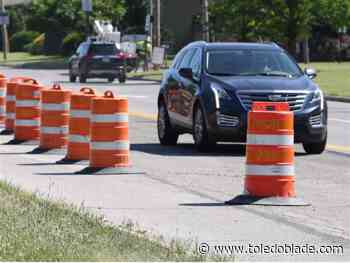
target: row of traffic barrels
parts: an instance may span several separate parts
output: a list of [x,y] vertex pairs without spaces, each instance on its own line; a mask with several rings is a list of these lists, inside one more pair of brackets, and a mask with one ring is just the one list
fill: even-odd
[[31,78],[20,77],[7,80],[5,76],[0,74],[0,122],[5,125],[5,133],[14,133],[14,140],[20,142],[38,140],[40,150],[67,149],[66,160],[75,161],[90,160],[90,167],[98,168],[119,167],[128,167],[130,162],[129,155],[128,114],[128,99],[116,96],[109,90],[100,97],[93,88],[83,88],[78,92],[73,92],[56,84],[51,88],[46,88],[35,80]]

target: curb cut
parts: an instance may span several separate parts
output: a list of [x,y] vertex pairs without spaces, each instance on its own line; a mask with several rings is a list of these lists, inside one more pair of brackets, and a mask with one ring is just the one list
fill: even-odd
[[350,98],[346,97],[331,96],[327,96],[325,97],[328,101],[341,102],[346,103],[350,103]]

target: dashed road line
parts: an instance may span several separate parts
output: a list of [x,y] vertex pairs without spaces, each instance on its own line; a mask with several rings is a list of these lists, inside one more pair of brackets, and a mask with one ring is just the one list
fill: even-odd
[[339,119],[335,118],[330,118],[327,120],[331,121],[340,122],[348,124],[350,124],[350,121],[346,120]]

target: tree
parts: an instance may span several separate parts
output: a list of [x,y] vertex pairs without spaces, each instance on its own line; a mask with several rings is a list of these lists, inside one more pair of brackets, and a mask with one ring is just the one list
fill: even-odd
[[342,26],[349,24],[349,11],[350,9],[349,0],[252,0],[248,1],[236,0],[223,0],[215,1],[211,6],[211,11],[215,30],[224,34],[233,34],[240,40],[246,41],[249,40],[268,39],[279,42],[284,43],[290,52],[290,53],[295,54],[297,42],[304,39],[310,35],[313,27],[314,26],[321,23],[327,24],[335,30]]
[[[74,31],[83,32],[86,23],[84,18],[84,14],[81,8],[81,0],[34,0],[31,5],[28,14],[27,24],[29,29],[41,32],[52,32],[52,31],[68,33]],[[94,9],[91,15],[94,18],[100,19],[119,20],[125,13],[124,0],[104,0],[102,1],[94,1]]]

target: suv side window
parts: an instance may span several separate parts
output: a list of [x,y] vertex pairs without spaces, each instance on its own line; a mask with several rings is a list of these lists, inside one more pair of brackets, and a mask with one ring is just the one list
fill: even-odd
[[76,49],[76,54],[80,56],[81,53],[83,48],[83,44],[80,44],[77,50]]
[[80,56],[84,56],[87,55],[89,48],[89,44],[85,43],[82,45],[82,49],[80,53]]
[[180,69],[183,68],[190,68],[191,64],[191,61],[195,51],[195,49],[192,49],[188,50],[185,54],[181,63],[179,67]]
[[195,53],[194,53],[192,61],[190,67],[191,67],[193,72],[193,76],[197,79],[199,79],[201,75],[202,63],[202,53],[200,48],[196,48],[198,49],[195,49]]
[[182,61],[183,58],[186,53],[186,51],[181,51],[183,52],[179,52],[176,56],[173,62],[172,67],[173,68],[178,69],[179,66]]

